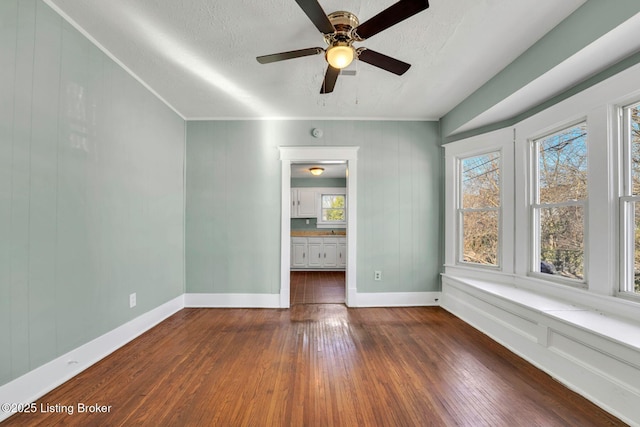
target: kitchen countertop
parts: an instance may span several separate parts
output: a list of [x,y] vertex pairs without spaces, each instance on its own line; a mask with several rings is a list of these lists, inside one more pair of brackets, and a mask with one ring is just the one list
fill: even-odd
[[346,231],[335,231],[333,234],[331,231],[313,230],[291,230],[291,237],[346,237]]

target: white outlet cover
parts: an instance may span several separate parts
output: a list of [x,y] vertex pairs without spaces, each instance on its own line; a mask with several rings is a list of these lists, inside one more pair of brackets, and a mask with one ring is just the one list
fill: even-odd
[[132,308],[136,306],[137,302],[136,293],[132,293],[129,298],[130,308]]

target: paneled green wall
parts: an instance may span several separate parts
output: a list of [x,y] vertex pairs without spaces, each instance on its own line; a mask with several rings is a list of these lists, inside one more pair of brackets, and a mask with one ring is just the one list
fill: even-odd
[[[440,213],[441,159],[437,122],[335,121],[196,121],[187,123],[186,238],[186,290],[190,293],[280,293],[280,200],[281,186],[279,146],[312,145],[361,146],[358,155],[358,263],[357,280],[358,292],[406,292],[439,290],[439,267],[441,263]],[[314,139],[309,131],[315,127],[324,129],[323,139]],[[383,270],[383,281],[373,281],[373,270]]]
[[346,187],[346,178],[291,178],[291,187],[336,187],[341,188]]
[[[184,219],[183,165],[184,161],[184,121],[39,0],[1,0],[0,9],[0,277],[0,385],[7,382],[184,293],[183,237]],[[130,310],[128,297],[136,291],[138,306]]]

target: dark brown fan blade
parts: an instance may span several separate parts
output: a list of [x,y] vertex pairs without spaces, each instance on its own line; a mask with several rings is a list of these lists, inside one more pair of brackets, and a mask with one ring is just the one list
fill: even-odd
[[318,30],[324,34],[330,34],[336,31],[335,29],[317,0],[296,0],[296,2],[302,9],[309,18],[317,28]]
[[331,93],[334,89],[338,76],[341,70],[333,67],[329,64],[325,74],[325,77],[320,92],[322,94]]
[[355,31],[358,37],[363,40],[369,38],[378,33],[416,14],[428,8],[429,5],[427,0],[401,0],[358,26]]
[[403,75],[412,65],[401,61],[369,49],[364,49],[359,51],[358,58],[362,61],[390,72],[399,75]]
[[268,55],[260,56],[256,58],[259,63],[264,64],[285,60],[324,53],[324,49],[317,47],[313,48],[310,48],[272,54]]

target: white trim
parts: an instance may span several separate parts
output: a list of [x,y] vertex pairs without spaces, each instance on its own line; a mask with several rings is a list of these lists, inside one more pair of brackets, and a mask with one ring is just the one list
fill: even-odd
[[445,265],[475,265],[471,263],[459,262],[460,241],[459,236],[459,217],[458,202],[460,197],[459,172],[459,160],[495,152],[500,152],[501,180],[501,198],[499,212],[499,254],[498,266],[477,266],[481,268],[487,268],[508,273],[513,272],[513,265],[514,241],[511,237],[514,226],[514,182],[513,169],[509,167],[509,162],[513,160],[514,153],[513,144],[513,129],[502,129],[445,145]]
[[[23,375],[0,387],[0,403],[31,403],[47,393],[85,370],[177,312],[184,308],[184,295],[181,295],[156,308],[135,318],[128,322],[81,346]],[[0,422],[13,414],[0,411]]]
[[280,308],[288,308],[290,305],[290,285],[291,245],[290,241],[291,231],[291,162],[284,159],[281,163],[281,185],[282,191],[281,204],[281,264],[280,268],[281,272],[280,291]]
[[443,277],[448,276],[458,278],[462,280],[473,280],[484,281],[496,284],[502,284],[511,286],[543,296],[566,301],[596,310],[606,315],[611,315],[636,320],[640,318],[640,304],[628,299],[597,294],[585,289],[573,286],[561,286],[556,283],[537,277],[494,271],[467,266],[453,265],[445,265]]
[[280,308],[288,308],[290,304],[290,217],[291,191],[291,162],[320,161],[347,161],[347,198],[349,205],[347,212],[347,255],[345,304],[352,307],[355,303],[357,284],[356,265],[357,243],[357,158],[358,146],[309,146],[287,147],[279,147],[282,170],[281,191],[281,275]]
[[401,307],[424,306],[438,306],[441,295],[441,292],[392,292],[390,293],[357,293],[356,298],[357,304],[351,306],[358,307]]
[[622,297],[639,300],[640,296],[634,290],[635,286],[633,275],[634,269],[635,235],[633,231],[635,227],[635,216],[634,207],[640,203],[640,196],[633,194],[632,181],[632,161],[631,110],[640,105],[639,97],[634,97],[633,102],[611,107],[609,111],[612,123],[613,139],[619,144],[613,147],[619,149],[613,157],[620,171],[616,195],[619,196],[618,210],[619,226],[619,251],[618,288],[614,290],[614,294]]
[[184,307],[187,308],[280,308],[280,294],[250,294],[228,293],[188,293],[184,295]]
[[421,121],[436,122],[440,120],[438,117],[422,117],[418,116],[414,117],[381,117],[373,116],[369,117],[355,116],[325,116],[321,117],[315,116],[306,116],[300,117],[296,116],[254,117],[256,116],[238,117],[224,117],[214,116],[210,117],[189,117],[185,120],[192,121],[266,121],[264,120],[272,121],[380,121],[384,122],[391,121]]

